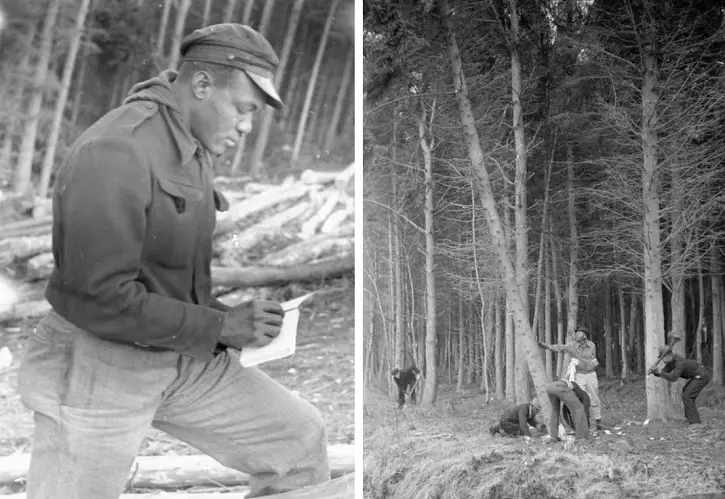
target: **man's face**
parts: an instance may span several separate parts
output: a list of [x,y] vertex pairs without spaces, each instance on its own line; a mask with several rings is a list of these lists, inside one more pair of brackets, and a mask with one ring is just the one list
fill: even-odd
[[578,343],[582,346],[586,345],[587,339],[586,333],[585,333],[581,331],[577,331],[575,334],[575,337]]
[[221,155],[228,149],[235,148],[243,135],[251,132],[253,118],[266,104],[266,97],[264,93],[242,70],[234,72],[227,85],[218,85],[214,83],[210,75],[204,72],[197,73],[192,79],[193,92],[197,97],[196,105],[191,115],[191,131],[207,150],[216,155]]

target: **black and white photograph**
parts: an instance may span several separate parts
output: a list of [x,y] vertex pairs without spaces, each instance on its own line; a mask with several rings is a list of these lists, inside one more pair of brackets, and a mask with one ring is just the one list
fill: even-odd
[[725,3],[721,0],[363,0],[363,157],[362,357],[364,488],[365,499],[471,498],[490,499],[725,499],[725,401],[723,347],[725,295]]
[[264,498],[295,499],[353,499],[356,485],[355,368],[355,268],[356,190],[360,189],[362,163],[356,160],[356,10],[354,0],[0,0],[0,350],[0,495],[18,499]]

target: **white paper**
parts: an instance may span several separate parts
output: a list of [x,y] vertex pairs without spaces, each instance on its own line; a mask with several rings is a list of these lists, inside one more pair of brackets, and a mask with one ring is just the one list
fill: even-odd
[[241,351],[240,358],[240,362],[243,367],[251,367],[263,363],[289,356],[295,353],[298,321],[299,321],[300,313],[298,307],[308,298],[315,293],[313,292],[283,303],[281,305],[285,313],[279,335],[267,345],[260,347],[244,347]]

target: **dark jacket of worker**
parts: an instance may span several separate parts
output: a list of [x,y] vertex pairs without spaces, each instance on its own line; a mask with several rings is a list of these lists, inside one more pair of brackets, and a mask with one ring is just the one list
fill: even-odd
[[101,338],[152,350],[170,350],[205,360],[211,359],[224,324],[226,307],[211,296],[212,235],[215,227],[215,211],[229,208],[223,196],[214,190],[211,158],[184,125],[171,89],[169,73],[136,85],[124,105],[110,112],[83,133],[74,145],[65,164],[58,171],[54,193],[54,215],[52,237],[55,265],[45,296],[56,312],[77,326]]

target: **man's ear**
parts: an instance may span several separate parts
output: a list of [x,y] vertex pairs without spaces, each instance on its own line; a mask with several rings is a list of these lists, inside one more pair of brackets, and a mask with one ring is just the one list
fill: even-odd
[[213,89],[213,80],[207,71],[198,71],[192,75],[191,81],[192,93],[197,99],[202,100],[206,99],[211,93]]

